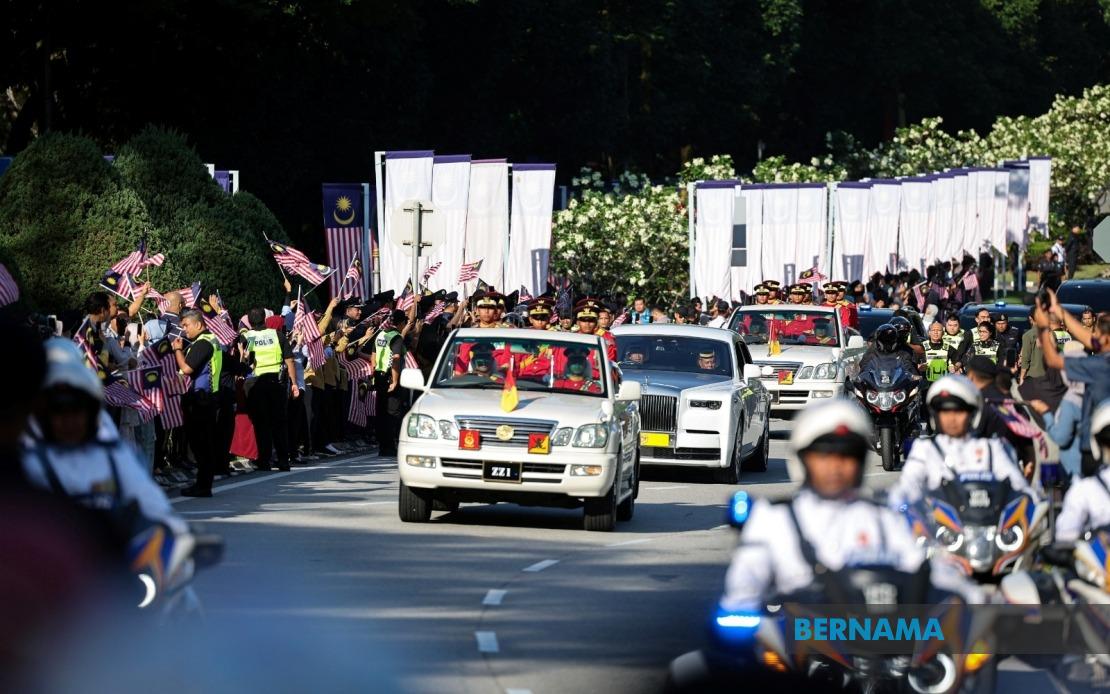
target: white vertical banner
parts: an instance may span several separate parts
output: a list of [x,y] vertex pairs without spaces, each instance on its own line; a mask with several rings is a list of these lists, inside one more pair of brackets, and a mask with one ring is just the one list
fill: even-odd
[[512,173],[512,208],[508,258],[505,267],[504,292],[511,292],[524,286],[532,296],[538,296],[546,291],[550,254],[552,217],[556,164],[515,164]]
[[929,237],[930,214],[932,202],[932,175],[901,180],[902,196],[901,213],[899,219],[900,266],[908,270],[916,269],[923,274],[926,264],[930,263],[931,241]]
[[965,245],[965,239],[968,180],[966,171],[958,169],[951,172],[953,176],[953,197],[952,210],[953,236],[951,249],[953,257],[961,258]]
[[707,300],[713,297],[727,297],[731,295],[730,257],[737,181],[707,181],[696,183],[696,204],[694,274],[691,280],[696,296],[702,296]]
[[504,290],[503,271],[509,223],[508,163],[505,159],[493,160],[479,160],[471,162],[470,185],[466,223],[465,256],[466,262],[484,260],[479,273],[479,277],[499,290]]
[[393,242],[392,216],[394,211],[402,207],[405,202],[412,200],[431,201],[433,152],[429,150],[385,152],[385,198],[383,223],[379,243],[379,254],[381,290],[393,289],[399,294],[411,276],[411,258],[402,247]]
[[842,182],[837,186],[835,194],[836,216],[835,232],[833,246],[833,264],[828,273],[834,278],[842,278],[848,281],[866,280],[865,269],[865,261],[867,242],[867,228],[870,215],[871,195],[872,184],[865,182]]
[[828,237],[828,187],[824,184],[801,184],[797,186],[798,204],[797,209],[795,263],[798,273],[816,267],[828,276],[829,268],[825,267],[828,257],[827,249]]
[[1031,173],[1029,162],[1006,162],[1006,169],[1008,173],[1007,213],[1006,236],[1007,242],[1017,243],[1022,250],[1027,246],[1029,227],[1031,219],[1029,194]]
[[991,228],[990,245],[1005,254],[1007,248],[1008,222],[1008,204],[1009,172],[1005,169],[998,169],[993,172],[994,179],[993,210],[991,222]]
[[462,286],[457,280],[464,254],[471,160],[471,155],[438,155],[433,158],[431,200],[434,207],[434,215],[438,216],[444,235],[444,243],[421,260],[421,273],[425,272],[439,262],[438,270],[427,280],[429,290],[462,291]]
[[938,174],[933,182],[933,215],[932,248],[930,255],[930,263],[936,260],[945,261],[950,260],[958,251],[958,241],[955,230],[953,209],[955,181],[955,174]]
[[874,273],[897,270],[893,258],[898,252],[898,233],[902,199],[902,189],[900,181],[885,179],[872,180],[870,213],[867,231],[867,241],[864,273],[867,278]]
[[761,265],[764,278],[781,280],[784,286],[795,283],[800,272],[809,268],[796,268],[797,243],[798,186],[790,184],[769,184],[764,191],[763,210],[763,244]]
[[1051,175],[1051,157],[1032,157],[1028,158],[1029,166],[1029,186],[1028,191],[1030,207],[1030,222],[1032,229],[1043,235],[1048,235],[1049,210]]
[[761,263],[763,240],[763,203],[765,186],[758,184],[741,186],[739,192],[745,207],[746,267],[731,267],[732,287],[731,301],[740,301],[740,290],[750,294],[756,285],[764,281]]
[[992,224],[994,212],[995,174],[994,169],[979,168],[972,171],[971,178],[975,185],[975,228],[971,248],[967,249],[969,253],[977,259],[979,254],[983,251],[985,246],[991,244],[993,240]]

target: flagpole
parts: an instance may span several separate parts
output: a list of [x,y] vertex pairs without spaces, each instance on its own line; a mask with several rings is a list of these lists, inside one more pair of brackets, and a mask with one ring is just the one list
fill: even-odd
[[[277,263],[275,258],[275,264],[277,264],[281,273],[286,281],[290,280],[289,279],[281,265]],[[264,238],[268,245],[272,243],[263,229],[262,234]],[[271,250],[271,255],[273,258],[273,254]]]

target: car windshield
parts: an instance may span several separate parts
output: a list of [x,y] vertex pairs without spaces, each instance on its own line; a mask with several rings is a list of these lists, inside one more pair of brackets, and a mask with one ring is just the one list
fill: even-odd
[[602,397],[606,395],[605,380],[601,372],[604,358],[596,346],[548,339],[536,339],[468,337],[454,339],[446,349],[433,385],[438,388],[481,389],[503,389],[510,373],[519,391],[564,392]]
[[888,322],[894,316],[893,311],[879,310],[881,311],[860,311],[858,315],[859,317],[859,325],[858,329],[860,333],[865,339],[870,340],[876,330],[882,325]]
[[731,342],[670,335],[629,334],[617,336],[617,349],[622,370],[629,373],[639,370],[677,372],[718,376],[722,380],[733,377],[733,367],[730,355]]
[[774,310],[741,311],[734,315],[731,328],[744,337],[748,344],[760,344],[776,339],[783,344],[841,347],[837,333],[833,315],[827,312],[807,311],[803,309],[793,309],[781,307]]
[[1057,293],[1058,300],[1062,303],[1066,303],[1091,306],[1096,313],[1110,309],[1110,281],[1074,280],[1062,283]]

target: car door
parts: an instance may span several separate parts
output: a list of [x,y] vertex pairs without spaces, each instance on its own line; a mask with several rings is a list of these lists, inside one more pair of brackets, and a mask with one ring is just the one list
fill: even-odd
[[619,366],[613,362],[607,362],[610,376],[610,396],[613,401],[614,413],[620,427],[622,444],[622,456],[620,473],[625,485],[633,473],[632,466],[624,465],[624,458],[632,459],[637,450],[639,434],[638,429],[638,401],[624,402],[616,400],[623,380],[623,375]]
[[[769,415],[771,403],[771,395],[764,386],[761,380],[757,378],[745,382],[753,397],[754,416],[756,424],[753,428],[761,432],[764,428]],[[746,344],[740,339],[739,346],[745,364],[754,364],[754,361]]]
[[758,392],[751,388],[743,376],[744,364],[751,363],[750,355],[746,354],[743,342],[737,338],[732,341],[735,365],[732,394],[733,407],[739,424],[742,420],[743,430],[743,445],[746,451],[757,443],[762,431],[759,422],[758,415],[760,403]]

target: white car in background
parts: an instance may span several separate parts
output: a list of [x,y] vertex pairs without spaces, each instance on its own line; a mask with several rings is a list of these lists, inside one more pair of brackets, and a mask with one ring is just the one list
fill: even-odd
[[[612,330],[617,342],[619,363],[626,381],[635,380],[641,384],[640,419],[640,460],[643,465],[701,466],[714,469],[720,482],[734,485],[739,481],[742,470],[766,471],[769,449],[769,394],[760,380],[761,370],[755,366],[746,346],[736,333],[722,329],[687,325],[657,324],[653,325],[623,325]],[[703,354],[713,358],[700,359]]]
[[[404,522],[428,522],[433,509],[454,511],[461,502],[494,503],[505,501],[530,506],[583,507],[586,530],[612,530],[617,520],[631,520],[639,485],[639,383],[622,379],[620,368],[608,360],[604,341],[595,335],[513,329],[465,329],[455,331],[442,349],[427,384],[419,369],[404,369],[400,385],[422,393],[405,418],[400,435],[397,456],[400,476],[399,515]],[[518,402],[509,412],[502,408],[508,393],[504,380],[513,371]]]
[[859,334],[851,334],[841,322],[839,311],[834,307],[799,304],[775,304],[771,305],[750,305],[739,308],[730,319],[729,328],[743,338],[756,364],[760,366],[762,382],[772,396],[771,412],[786,412],[802,410],[813,403],[845,394],[846,364],[861,357],[867,345]]

